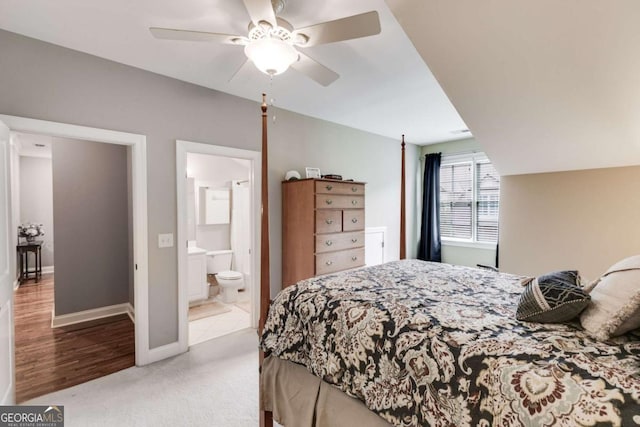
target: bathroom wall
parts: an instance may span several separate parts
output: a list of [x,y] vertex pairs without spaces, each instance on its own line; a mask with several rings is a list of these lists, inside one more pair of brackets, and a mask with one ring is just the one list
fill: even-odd
[[[20,156],[20,178],[19,182],[20,194],[20,217],[19,224],[28,223],[43,223],[45,235],[38,238],[44,242],[42,246],[42,265],[45,271],[50,270],[54,263],[54,236],[52,174],[52,163],[51,158]],[[30,259],[30,266],[34,266],[32,257]]]
[[[204,154],[187,153],[187,175],[194,178],[196,189],[196,216],[199,215],[199,187],[208,187],[213,189],[222,188],[230,188],[230,181],[235,180],[248,180],[250,172],[250,162],[242,159],[234,159]],[[213,225],[200,224],[196,225],[196,246],[210,251],[212,250],[230,249],[230,224],[217,224]]]

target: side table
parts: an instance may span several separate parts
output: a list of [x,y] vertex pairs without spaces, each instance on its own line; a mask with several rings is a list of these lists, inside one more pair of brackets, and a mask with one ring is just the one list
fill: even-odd
[[42,261],[41,252],[43,241],[34,241],[32,242],[24,242],[18,243],[17,248],[20,270],[20,276],[19,278],[20,284],[29,279],[32,272],[29,271],[29,253],[31,252],[35,254],[35,268],[33,272],[35,276],[36,283],[38,282],[42,274]]

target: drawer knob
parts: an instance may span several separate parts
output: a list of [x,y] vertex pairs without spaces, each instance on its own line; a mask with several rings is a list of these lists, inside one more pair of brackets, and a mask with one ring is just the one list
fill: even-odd
[[358,259],[357,256],[353,256],[351,257],[352,261],[356,261]]
[[332,204],[332,200],[331,199],[327,199],[326,202],[326,204],[330,205]]
[[333,187],[331,186],[333,185],[327,185],[326,188],[328,191],[331,191]]
[[332,265],[334,263],[331,261],[326,261],[325,265],[326,264],[328,266]]
[[353,219],[351,220],[353,224],[354,222],[354,224],[358,222],[358,219],[356,218],[351,218]]
[[352,205],[357,205],[358,203],[358,201],[356,200],[352,200]]
[[329,225],[333,223],[333,220],[331,219],[326,219],[326,224],[330,224]]
[[359,240],[357,238],[353,238],[351,239],[352,243],[355,243]]
[[328,240],[324,243],[328,246],[331,246],[332,245],[332,241],[331,240]]
[[352,187],[351,188],[352,192],[357,192],[358,190],[358,188],[354,186]]

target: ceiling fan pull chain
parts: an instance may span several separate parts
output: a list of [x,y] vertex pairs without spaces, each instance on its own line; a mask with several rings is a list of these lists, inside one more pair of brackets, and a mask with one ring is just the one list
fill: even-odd
[[[275,100],[272,96],[272,98],[270,98],[270,103],[271,111],[273,111],[272,122],[275,123],[276,121],[276,117],[275,108],[273,108],[275,105]],[[273,75],[270,75],[269,92],[269,93],[273,93]]]

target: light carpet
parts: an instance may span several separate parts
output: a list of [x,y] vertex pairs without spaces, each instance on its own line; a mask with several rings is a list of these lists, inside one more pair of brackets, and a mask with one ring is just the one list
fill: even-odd
[[84,426],[178,426],[253,427],[259,425],[258,398],[258,337],[255,329],[247,329],[193,346],[187,353],[143,367],[133,367],[92,381],[31,400],[24,404],[53,405],[64,405],[66,427]]

